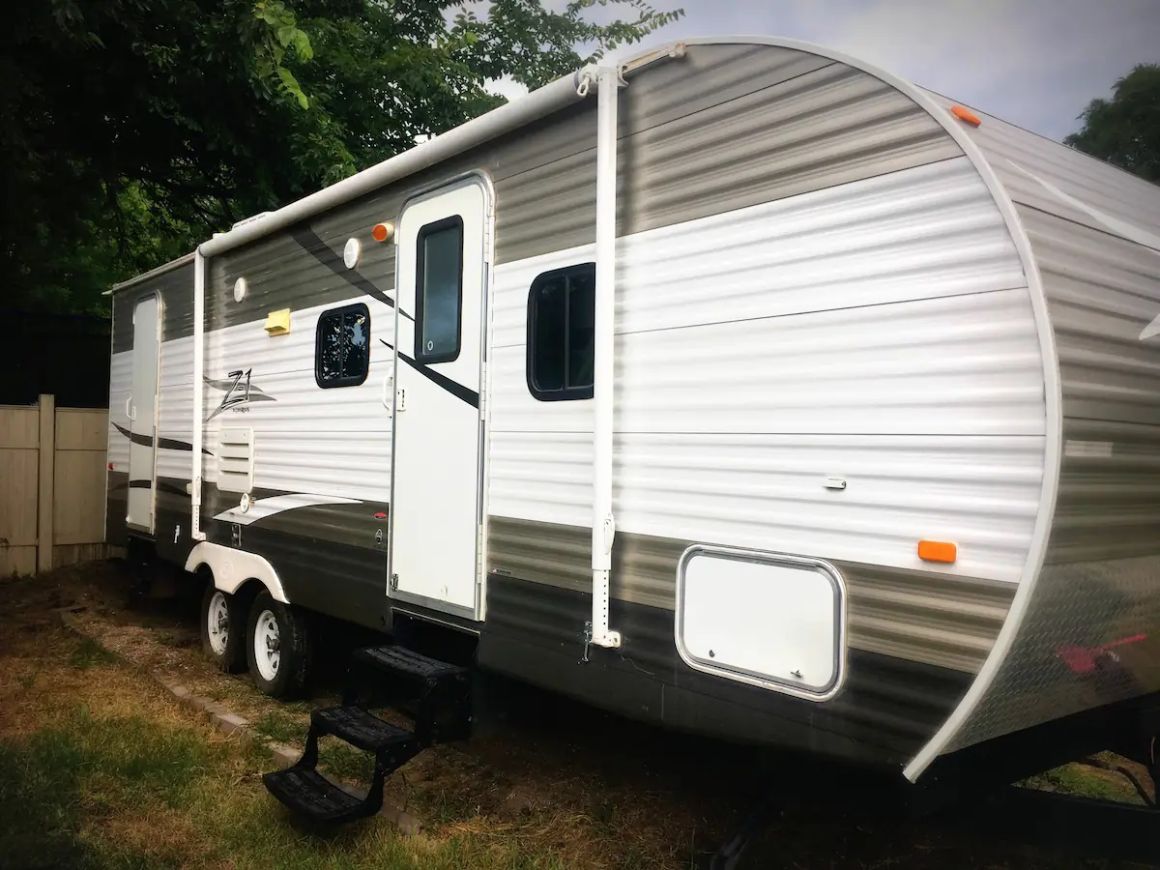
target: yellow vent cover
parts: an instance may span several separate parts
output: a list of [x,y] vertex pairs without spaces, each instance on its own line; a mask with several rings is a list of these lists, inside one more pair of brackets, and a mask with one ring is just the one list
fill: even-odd
[[286,334],[290,333],[291,323],[291,309],[288,308],[270,312],[267,317],[264,328],[270,336]]

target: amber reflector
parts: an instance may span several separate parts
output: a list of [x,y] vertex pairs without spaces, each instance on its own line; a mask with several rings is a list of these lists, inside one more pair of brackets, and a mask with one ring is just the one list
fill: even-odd
[[957,548],[954,543],[938,541],[922,540],[918,542],[918,556],[925,561],[945,563],[952,563],[956,561],[957,553]]
[[981,125],[981,119],[972,111],[960,105],[953,105],[950,110],[954,116],[966,123],[977,128]]
[[392,227],[390,223],[377,223],[372,229],[372,237],[379,242],[384,242],[389,238],[392,230]]

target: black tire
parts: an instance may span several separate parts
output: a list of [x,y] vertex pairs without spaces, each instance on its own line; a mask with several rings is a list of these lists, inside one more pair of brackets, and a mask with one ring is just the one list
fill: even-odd
[[201,641],[203,652],[217,668],[227,673],[238,673],[246,667],[245,645],[246,623],[244,608],[238,598],[219,591],[210,581],[202,597],[201,608]]
[[[275,698],[286,699],[300,696],[306,688],[312,664],[313,652],[308,621],[305,613],[298,608],[275,601],[268,592],[262,591],[255,598],[250,608],[245,644],[246,659],[253,682],[263,693]],[[277,660],[272,662],[270,655],[272,641],[276,646]],[[261,660],[258,654],[259,642],[265,652]]]

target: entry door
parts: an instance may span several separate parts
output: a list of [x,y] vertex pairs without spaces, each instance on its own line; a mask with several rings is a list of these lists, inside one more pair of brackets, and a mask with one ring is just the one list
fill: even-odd
[[138,301],[133,314],[132,393],[126,404],[130,433],[129,479],[127,524],[153,532],[154,526],[155,458],[160,320],[159,302],[155,295]]
[[487,191],[479,180],[457,183],[411,202],[403,209],[398,228],[398,305],[396,319],[396,346],[390,595],[472,618],[478,611],[477,583],[481,568],[477,558],[481,518],[481,424],[479,400],[483,338],[489,203]]

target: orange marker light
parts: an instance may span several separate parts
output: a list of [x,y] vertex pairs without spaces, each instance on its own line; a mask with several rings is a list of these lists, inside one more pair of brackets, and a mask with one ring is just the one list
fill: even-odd
[[949,542],[922,540],[918,542],[917,550],[919,558],[925,561],[944,563],[955,563],[957,556],[957,548],[956,544]]
[[981,119],[972,111],[960,105],[952,105],[951,110],[953,115],[962,121],[974,127],[979,127],[981,124]]
[[379,242],[384,242],[389,239],[393,231],[393,225],[389,222],[383,222],[375,225],[372,229],[371,233],[373,238]]

